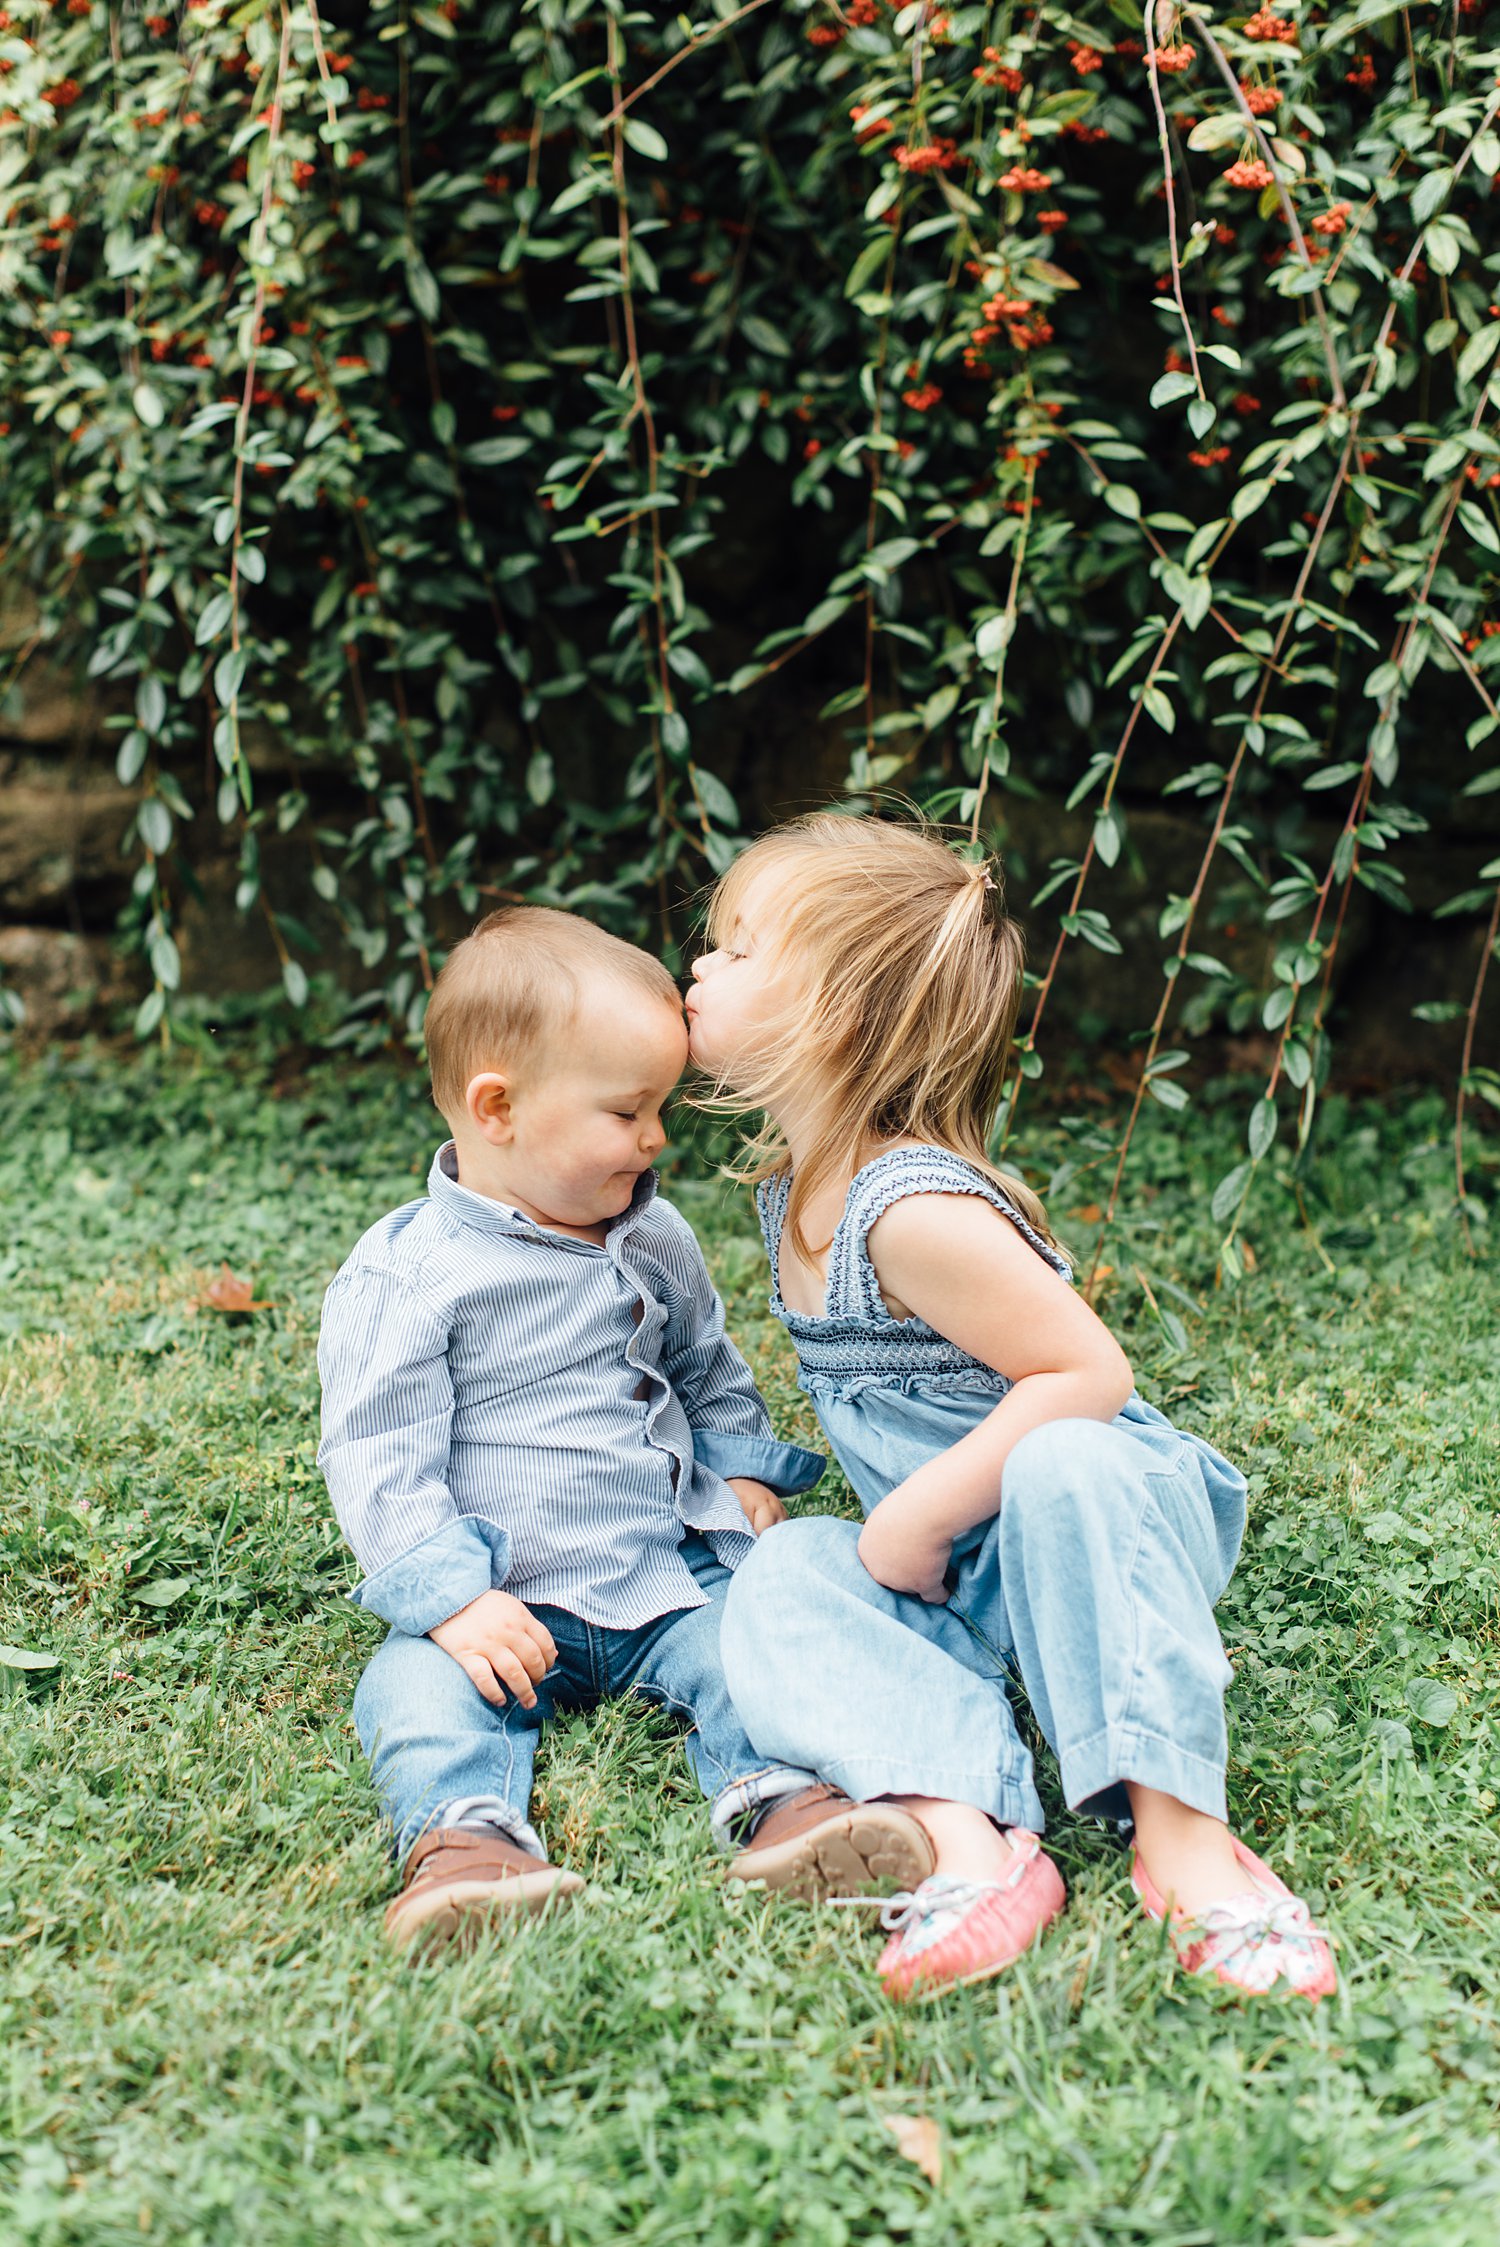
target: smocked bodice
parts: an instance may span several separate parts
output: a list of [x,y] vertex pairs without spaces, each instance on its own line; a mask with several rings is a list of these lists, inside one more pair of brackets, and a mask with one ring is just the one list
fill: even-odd
[[761,1183],[756,1201],[771,1268],[773,1314],[784,1324],[796,1345],[802,1387],[816,1397],[874,1381],[908,1389],[914,1380],[934,1379],[1001,1392],[1009,1385],[1002,1376],[917,1317],[897,1321],[886,1307],[868,1251],[868,1234],[879,1217],[894,1203],[912,1194],[955,1193],[979,1196],[1008,1218],[1038,1254],[1067,1282],[1073,1277],[1067,1260],[1031,1226],[995,1181],[962,1157],[942,1147],[897,1147],[867,1163],[853,1179],[830,1249],[824,1312],[816,1315],[791,1310],[780,1293],[779,1254],[791,1183],[787,1173]]

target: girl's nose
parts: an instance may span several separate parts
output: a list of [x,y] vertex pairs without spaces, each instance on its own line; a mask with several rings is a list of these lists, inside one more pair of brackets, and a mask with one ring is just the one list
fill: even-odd
[[695,982],[702,982],[710,971],[710,962],[716,957],[714,953],[701,954],[692,962],[690,971],[692,978]]

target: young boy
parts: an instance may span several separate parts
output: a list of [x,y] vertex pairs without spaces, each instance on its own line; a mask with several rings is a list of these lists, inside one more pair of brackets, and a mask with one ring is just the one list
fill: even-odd
[[438,979],[425,1022],[434,1101],[453,1133],[432,1164],[427,1194],[372,1226],[326,1294],[318,1356],[324,1394],[321,1464],[340,1523],[365,1574],[353,1597],[392,1626],[356,1691],[355,1720],[406,1871],[386,1927],[400,1946],[438,1943],[497,1910],[531,1910],[583,1886],[576,1873],[550,1865],[527,1812],[538,1732],[550,1713],[632,1691],[686,1719],[688,1755],[721,1842],[751,1832],[729,1874],[808,1894],[922,1879],[934,1860],[924,1828],[894,1803],[861,1804],[754,1753],[727,1695],[719,1659],[719,1615],[732,1570],[783,1511],[776,1493],[808,1489],[823,1469],[821,1457],[777,1442],[686,1221],[658,1196],[651,1164],[666,1140],[660,1113],[687,1060],[681,999],[661,963],[570,914],[520,906],[492,913],[454,950]]

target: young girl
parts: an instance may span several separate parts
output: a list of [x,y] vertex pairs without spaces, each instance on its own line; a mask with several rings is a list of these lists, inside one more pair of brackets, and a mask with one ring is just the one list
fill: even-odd
[[[830,1518],[786,1522],[761,1539],[732,1586],[721,1642],[730,1687],[757,1752],[814,1770],[857,1798],[912,1797],[913,1772],[942,1773],[939,1791],[984,1814],[985,1845],[937,1852],[937,1871],[889,1910],[881,1977],[894,1992],[986,1978],[1020,1954],[1063,1905],[1062,1881],[1036,1838],[1044,1818],[1003,1680],[1018,1671],[1074,1809],[1134,1823],[1132,1883],[1148,1917],[1167,1920],[1181,1964],[1247,1993],[1286,1987],[1314,2001],[1336,1987],[1330,1950],[1301,1901],[1226,1826],[1223,1693],[1230,1674],[1212,1617],[1243,1536],[1245,1481],[1218,1453],[1138,1398],[1124,1353],[1077,1292],[1036,1197],[986,1155],[1021,995],[1021,942],[992,877],[921,828],[833,814],[799,820],[752,845],[719,883],[688,1003],[693,1055],[736,1111],[768,1119],[752,1150],[776,1313],[790,1332],[823,1428],[868,1516],[863,1527]],[[956,1783],[947,1763],[957,1664],[969,1673],[966,1738],[978,1737],[987,1710],[996,1757],[989,1786]]]

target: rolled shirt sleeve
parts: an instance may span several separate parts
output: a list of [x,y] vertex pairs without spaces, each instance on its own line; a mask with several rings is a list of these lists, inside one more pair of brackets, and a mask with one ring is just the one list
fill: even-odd
[[366,1576],[353,1599],[399,1629],[420,1636],[505,1579],[507,1536],[499,1526],[459,1512],[446,1480],[454,1409],[447,1324],[402,1275],[366,1266],[340,1272],[325,1295],[318,1354],[322,1394],[322,1434],[317,1457],[341,1528]]

